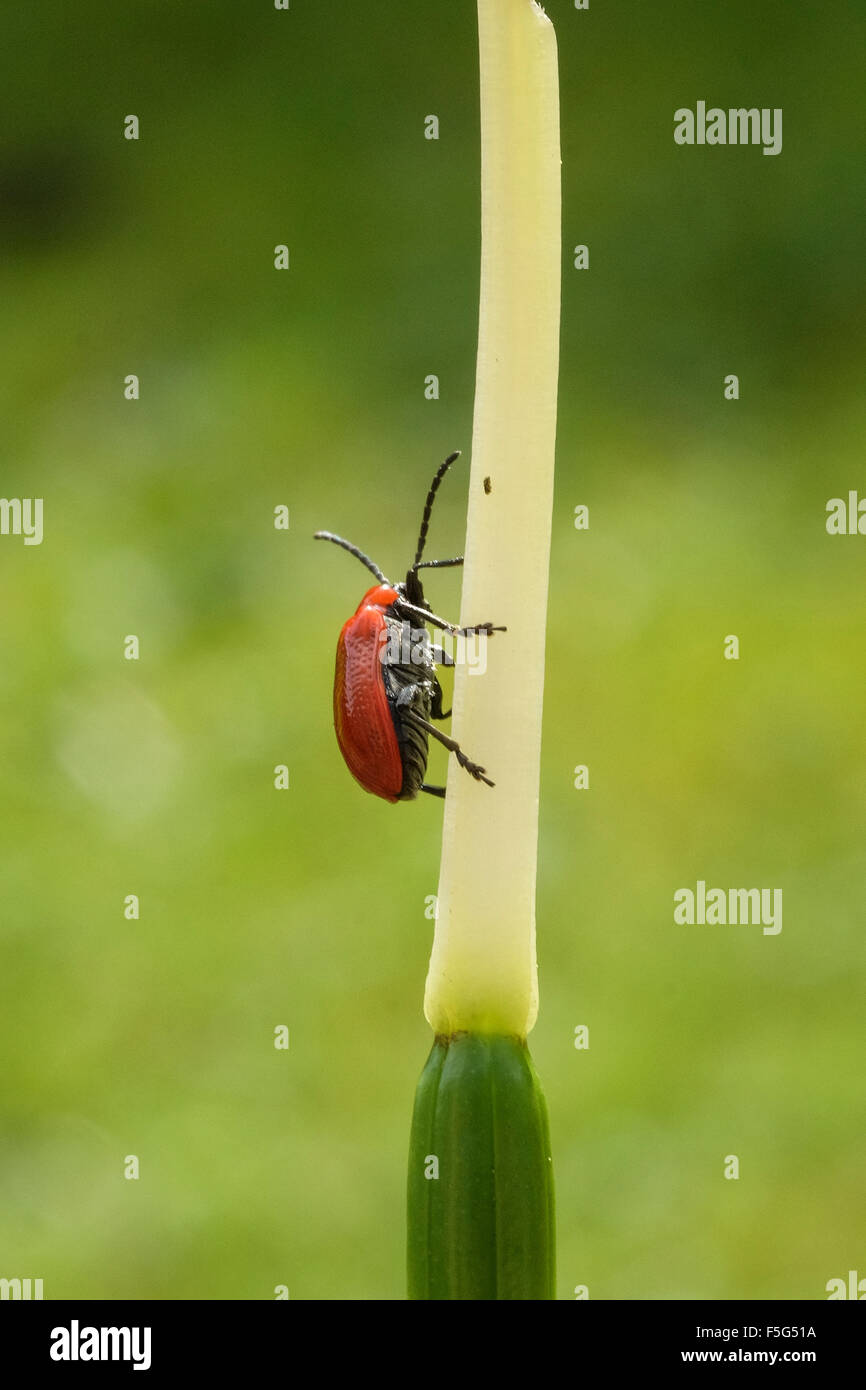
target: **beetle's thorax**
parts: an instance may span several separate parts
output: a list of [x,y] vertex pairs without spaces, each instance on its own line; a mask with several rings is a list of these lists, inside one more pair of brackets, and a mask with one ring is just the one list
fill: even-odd
[[411,568],[407,573],[405,582],[396,586],[397,590],[408,602],[420,607],[427,607],[424,597],[423,587],[417,570]]
[[356,617],[366,609],[372,608],[384,613],[391,608],[397,599],[402,586],[393,586],[389,584],[379,584],[366,591],[356,611]]

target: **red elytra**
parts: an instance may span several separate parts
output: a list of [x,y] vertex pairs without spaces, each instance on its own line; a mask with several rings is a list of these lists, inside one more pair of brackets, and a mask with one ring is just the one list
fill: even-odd
[[436,673],[436,664],[453,665],[452,660],[432,644],[424,623],[457,636],[506,630],[487,622],[463,629],[434,615],[425,599],[418,571],[422,569],[462,565],[464,557],[433,561],[422,560],[433,503],[443,477],[460,452],[451,453],[437,471],[427,495],[415,558],[403,583],[391,584],[379,568],[356,546],[331,532],[317,531],[315,538],[331,541],[353,554],[376,576],[377,584],[366,592],[354,615],[344,625],[338,639],[334,688],[334,722],[339,747],[351,773],[365,790],[390,802],[414,799],[420,790],[443,798],[446,788],[425,783],[429,737],[433,736],[453,753],[474,779],[493,787],[483,768],[466,757],[459,745],[430,721],[447,719],[451,712],[442,710],[442,691]]
[[364,789],[394,803],[398,800],[403,786],[403,767],[400,748],[384,682],[380,675],[383,636],[387,631],[386,613],[398,599],[397,591],[389,586],[378,585],[367,592],[356,612],[344,625],[338,640],[334,689],[334,722],[338,743],[349,769]]

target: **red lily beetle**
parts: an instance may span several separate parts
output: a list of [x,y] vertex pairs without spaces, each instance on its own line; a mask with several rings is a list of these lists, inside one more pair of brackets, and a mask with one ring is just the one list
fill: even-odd
[[356,557],[378,580],[365,594],[354,615],[343,626],[337,646],[334,692],[334,721],[338,744],[350,771],[364,789],[393,803],[414,799],[420,791],[444,798],[446,788],[425,784],[429,737],[434,737],[450,751],[471,776],[493,787],[483,768],[471,761],[452,738],[437,729],[430,719],[445,720],[452,711],[442,711],[442,691],[436,675],[436,664],[454,665],[444,651],[432,645],[425,623],[458,637],[507,630],[487,622],[462,629],[434,615],[424,597],[418,570],[462,565],[463,557],[429,561],[422,560],[433,503],[442,478],[459,455],[458,451],[448,456],[435,474],[426,499],[414,561],[402,583],[391,584],[377,565],[356,546],[331,532],[317,531],[315,538],[334,542]]

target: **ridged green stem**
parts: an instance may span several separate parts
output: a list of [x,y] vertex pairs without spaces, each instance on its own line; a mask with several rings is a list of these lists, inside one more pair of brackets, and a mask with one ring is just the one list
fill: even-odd
[[460,1034],[448,1038],[437,1037],[418,1085],[410,1146],[408,1201],[408,1298],[423,1300],[544,1300],[554,1298],[554,1260],[555,1250],[552,1167],[545,1100],[524,1039],[494,1035]]

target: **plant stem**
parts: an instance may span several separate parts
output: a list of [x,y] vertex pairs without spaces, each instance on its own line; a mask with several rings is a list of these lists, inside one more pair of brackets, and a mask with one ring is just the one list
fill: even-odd
[[452,758],[448,777],[437,919],[424,1011],[437,1037],[417,1090],[410,1145],[408,1212],[409,1297],[417,1299],[551,1299],[554,1295],[553,1185],[546,1106],[525,1042],[537,1014],[535,902],[539,770],[557,393],[560,292],[560,170],[557,60],[554,30],[534,0],[478,0],[481,80],[482,182],[482,267],[475,412],[461,623],[504,623],[508,629],[489,642],[485,675],[457,663],[452,731],[468,754],[487,768],[495,788],[474,782]]
[[409,1299],[435,1300],[550,1300],[554,1295],[554,1226],[552,1170],[545,1101],[524,1040],[463,1034],[451,1039],[436,1038],[417,1090],[410,1150],[408,1276]]
[[478,0],[481,86],[482,188],[481,290],[475,409],[461,623],[492,621],[509,629],[487,641],[487,673],[474,675],[464,663],[455,672],[453,734],[471,757],[486,767],[495,789],[473,781],[452,759],[448,777],[436,930],[425,1000],[425,1015],[439,1036],[471,1029],[525,1037],[536,1018],[535,893],[540,748],[558,372],[561,237],[559,115],[556,43],[552,25],[533,0]]

